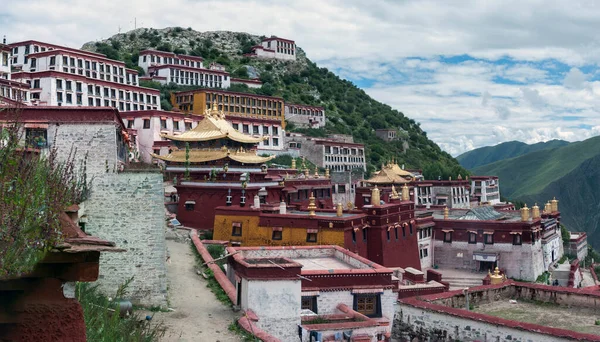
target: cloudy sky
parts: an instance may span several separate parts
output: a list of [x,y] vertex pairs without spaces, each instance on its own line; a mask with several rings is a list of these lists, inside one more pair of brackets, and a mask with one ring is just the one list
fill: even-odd
[[305,50],[310,59],[358,85],[375,98],[390,105],[419,122],[433,140],[453,155],[478,147],[513,140],[531,143],[553,139],[580,140],[600,134],[599,96],[600,90],[600,34],[600,1],[442,1],[361,1],[351,0],[327,1],[313,0],[291,1],[267,0],[242,1],[162,0],[93,1],[83,0],[0,0],[9,4],[0,8],[0,34],[5,34],[9,42],[28,39],[35,39],[74,47],[132,29],[137,18],[137,26],[159,28],[170,26],[190,27],[200,31],[225,30],[280,36],[292,39]]

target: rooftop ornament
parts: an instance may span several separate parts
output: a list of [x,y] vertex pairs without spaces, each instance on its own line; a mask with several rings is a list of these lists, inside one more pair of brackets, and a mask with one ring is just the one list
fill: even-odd
[[402,201],[409,201],[409,189],[407,185],[405,183],[404,186],[402,188]]
[[521,221],[523,222],[527,222],[529,219],[529,214],[530,210],[527,206],[527,204],[525,204],[524,207],[521,208]]
[[448,220],[449,216],[449,210],[447,206],[444,209],[443,216],[444,214],[444,220]]
[[532,219],[535,219],[533,220],[540,218],[540,211],[538,205],[537,207],[537,203],[536,202],[532,208]]
[[380,206],[380,200],[381,202],[380,195],[380,191],[376,185],[372,190],[371,197],[371,204],[374,206]]
[[311,196],[309,198],[309,203],[308,208],[309,212],[309,216],[316,216],[316,215],[315,211],[317,207],[316,208],[314,193],[311,192]]
[[493,274],[488,270],[488,274],[490,278],[490,282],[492,285],[501,284],[505,279],[503,275],[500,275],[500,272],[498,267],[495,267]]

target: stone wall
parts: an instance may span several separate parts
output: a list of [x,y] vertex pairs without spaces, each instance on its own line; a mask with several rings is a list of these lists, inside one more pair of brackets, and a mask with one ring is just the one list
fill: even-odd
[[133,276],[133,281],[129,284],[128,293],[134,303],[144,305],[167,305],[166,253],[163,176],[159,171],[142,171],[140,172],[106,173],[96,176],[93,182],[89,198],[85,203],[85,212],[88,217],[86,232],[106,240],[113,241],[120,247],[128,250],[123,253],[102,254],[100,262],[100,274],[98,282],[102,290],[109,295],[115,293],[119,286]]

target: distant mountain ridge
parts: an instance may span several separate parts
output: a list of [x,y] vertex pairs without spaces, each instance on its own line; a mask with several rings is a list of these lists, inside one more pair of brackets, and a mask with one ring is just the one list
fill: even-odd
[[600,181],[600,135],[583,141],[571,143],[560,147],[548,148],[529,153],[477,167],[471,170],[473,174],[482,175],[495,175],[499,177],[501,195],[507,199],[525,201],[530,207],[536,202],[541,208],[545,202],[555,197],[559,200],[559,208],[561,212],[562,221],[571,231],[582,231],[588,233],[588,241],[596,247],[600,247]]
[[472,169],[501,160],[517,157],[529,153],[545,149],[552,148],[561,147],[569,144],[569,142],[562,140],[552,140],[545,142],[541,142],[534,144],[528,144],[518,141],[512,141],[501,143],[497,145],[478,148],[464,153],[460,155],[456,158],[462,166],[468,169]]

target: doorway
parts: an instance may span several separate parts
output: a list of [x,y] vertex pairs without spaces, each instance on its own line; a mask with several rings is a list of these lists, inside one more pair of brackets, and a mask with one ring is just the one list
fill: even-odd
[[493,272],[496,266],[496,262],[494,261],[480,261],[480,267],[479,271],[487,273],[488,271]]

